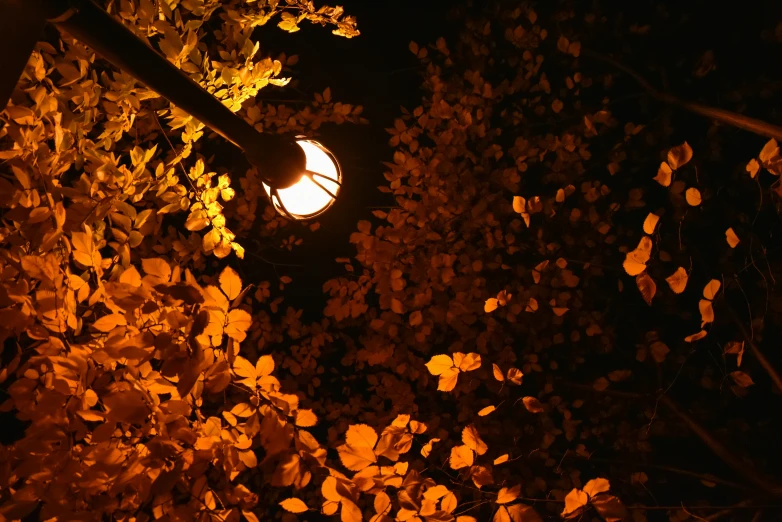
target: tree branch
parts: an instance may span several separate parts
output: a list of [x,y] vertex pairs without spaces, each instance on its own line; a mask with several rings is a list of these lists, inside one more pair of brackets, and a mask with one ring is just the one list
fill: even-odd
[[782,392],[782,378],[773,366],[759,349],[753,339],[752,336],[733,308],[725,301],[725,307],[728,311],[733,321],[744,338],[746,344],[749,348],[755,358],[764,369],[780,392]]
[[606,63],[623,72],[632,78],[655,99],[664,103],[680,107],[690,112],[719,122],[726,125],[749,131],[755,134],[782,141],[782,128],[764,121],[733,112],[683,100],[671,94],[660,91],[650,84],[642,75],[618,61],[610,57],[589,49],[582,49],[581,54]]

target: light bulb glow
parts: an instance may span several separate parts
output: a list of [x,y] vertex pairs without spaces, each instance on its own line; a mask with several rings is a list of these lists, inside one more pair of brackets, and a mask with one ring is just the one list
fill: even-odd
[[297,143],[305,153],[306,163],[306,170],[298,182],[288,188],[280,189],[273,189],[266,184],[263,185],[275,208],[279,212],[295,219],[305,219],[312,218],[324,212],[333,204],[341,187],[341,171],[337,162],[333,155],[317,141],[300,139]]

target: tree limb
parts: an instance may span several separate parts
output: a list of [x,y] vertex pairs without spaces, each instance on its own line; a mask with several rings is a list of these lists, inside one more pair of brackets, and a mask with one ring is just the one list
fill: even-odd
[[611,65],[631,77],[654,98],[664,103],[682,108],[690,112],[719,122],[726,125],[749,131],[755,134],[782,141],[782,127],[778,126],[734,112],[680,99],[674,95],[660,91],[650,84],[642,75],[618,61],[610,57],[589,49],[582,49],[581,54]]

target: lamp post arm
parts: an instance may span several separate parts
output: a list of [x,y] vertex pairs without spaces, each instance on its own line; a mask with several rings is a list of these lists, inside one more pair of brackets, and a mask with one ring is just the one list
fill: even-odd
[[107,12],[91,0],[21,0],[22,8],[19,0],[0,0],[0,4],[40,12],[59,28],[84,43],[119,68],[125,71],[168,100],[244,151],[251,163],[258,168],[262,178],[281,188],[292,185],[299,179],[306,166],[306,159],[299,146],[292,140],[276,134],[261,133],[226,106]]

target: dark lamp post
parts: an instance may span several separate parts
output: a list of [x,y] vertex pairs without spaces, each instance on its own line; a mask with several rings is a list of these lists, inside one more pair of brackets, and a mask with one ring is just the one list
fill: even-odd
[[67,32],[177,106],[244,151],[250,163],[256,167],[275,209],[293,219],[308,219],[318,215],[327,209],[338,195],[342,179],[341,171],[335,157],[319,143],[302,138],[295,139],[278,134],[261,133],[233,112],[165,58],[91,0],[0,0],[0,41],[5,51],[0,56],[0,97],[4,108],[44,26],[48,22]]

